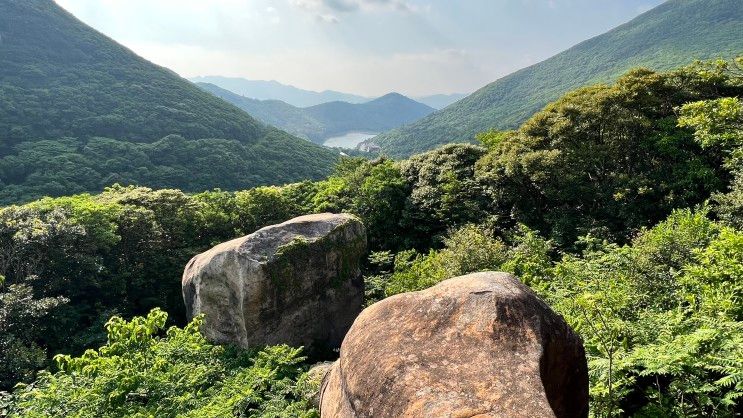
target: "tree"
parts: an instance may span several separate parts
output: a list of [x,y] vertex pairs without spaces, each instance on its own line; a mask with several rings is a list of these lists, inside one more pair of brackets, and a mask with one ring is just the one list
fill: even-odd
[[[702,146],[708,149],[722,149],[726,156],[726,167],[731,170],[734,177],[729,192],[725,194],[719,193],[714,196],[714,200],[718,203],[717,209],[722,219],[739,228],[743,228],[743,101],[735,96],[713,100],[701,101],[685,104],[681,109],[680,126],[693,128],[695,137]],[[738,83],[743,84],[743,58],[738,58],[738,64],[741,70],[737,78]]]
[[34,299],[31,286],[23,284],[17,284],[2,288],[4,279],[0,275],[0,391],[9,390],[18,382],[30,382],[35,376],[37,369],[47,365],[47,353],[43,343],[46,338],[46,334],[53,326],[54,312],[57,307],[67,302],[63,297]]
[[319,182],[317,192],[313,199],[314,212],[345,212],[352,213],[360,217],[366,226],[370,247],[376,249],[396,249],[402,246],[406,237],[400,223],[405,209],[405,201],[409,193],[409,187],[396,164],[391,160],[382,158],[374,161],[366,161],[359,159],[345,159],[336,169],[335,174],[323,182]]
[[404,221],[409,247],[424,248],[432,245],[440,245],[441,240],[448,230],[472,223],[482,222],[486,218],[489,203],[483,186],[475,177],[474,165],[485,153],[485,149],[473,145],[453,144],[429,152],[414,156],[400,164],[401,173],[411,188],[406,208]]
[[722,95],[743,93],[743,88],[730,74],[724,62],[714,62],[665,73],[659,73],[644,69],[635,69],[620,77],[615,84],[586,87],[570,93],[535,115],[514,134],[493,133],[482,140],[493,145],[487,156],[478,162],[478,175],[489,187],[491,198],[502,219],[515,221],[544,232],[563,248],[572,245],[578,236],[589,234],[612,241],[621,241],[644,226],[649,226],[661,220],[675,208],[689,207],[702,202],[726,184],[727,174],[720,167],[723,155],[714,149],[702,149],[688,130],[678,127],[675,108],[692,100],[717,99]]

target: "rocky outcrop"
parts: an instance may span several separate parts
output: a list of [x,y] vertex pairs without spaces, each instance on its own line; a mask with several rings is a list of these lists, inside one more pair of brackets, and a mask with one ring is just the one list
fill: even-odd
[[321,415],[326,418],[375,417],[586,417],[588,412],[588,382],[586,358],[581,340],[558,315],[512,275],[488,272],[473,274],[445,281],[427,290],[394,296],[366,308],[352,326],[341,347],[340,357],[326,377],[321,392]]
[[203,331],[207,338],[217,343],[234,343],[242,347],[281,344],[306,347],[311,355],[321,355],[339,347],[344,336],[361,310],[363,301],[363,282],[359,264],[366,250],[366,234],[363,224],[355,217],[350,215],[319,214],[299,217],[284,223],[267,227],[247,236],[221,244],[193,258],[185,268],[182,281],[183,294],[189,319],[200,314],[205,314]]

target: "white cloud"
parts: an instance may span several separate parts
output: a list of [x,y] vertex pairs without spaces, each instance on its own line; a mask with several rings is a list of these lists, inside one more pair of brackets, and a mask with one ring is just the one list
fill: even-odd
[[329,23],[336,23],[339,21],[338,14],[360,12],[398,11],[407,13],[420,11],[420,9],[404,0],[289,0],[290,4],[314,14],[318,21]]
[[315,16],[318,21],[325,23],[330,23],[334,24],[339,22],[339,20],[335,15],[327,14],[318,14]]
[[[491,71],[472,63],[479,60],[479,55],[457,49],[444,49],[413,53],[400,53],[389,55],[371,55],[348,50],[339,50],[329,46],[325,48],[291,49],[279,50],[258,54],[239,54],[189,45],[163,47],[157,44],[139,44],[131,46],[148,58],[156,59],[158,64],[171,68],[188,68],[180,73],[184,77],[218,74],[224,76],[254,79],[273,80],[303,88],[318,91],[329,89],[351,92],[372,97],[395,91],[411,96],[423,96],[435,92],[448,93],[472,91],[490,81],[493,75]],[[194,55],[201,58],[197,61],[193,60]],[[452,74],[459,75],[453,81]]]
[[[259,79],[271,79],[313,90],[331,89],[373,96],[393,91],[419,96],[435,93],[471,91],[517,69],[541,60],[579,41],[625,21],[644,9],[643,5],[660,4],[661,0],[201,0],[55,0],[79,18],[148,59],[188,77],[213,74]],[[547,2],[555,2],[557,9],[550,9]],[[598,18],[578,20],[587,14]]]

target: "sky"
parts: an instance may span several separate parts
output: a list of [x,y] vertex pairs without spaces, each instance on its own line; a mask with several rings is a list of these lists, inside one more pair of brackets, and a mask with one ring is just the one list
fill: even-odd
[[379,96],[393,91],[412,96],[446,93],[469,93],[507,74],[545,59],[575,44],[613,28],[660,4],[662,0],[55,0],[84,22],[155,63],[169,68],[184,77],[214,75],[276,81],[315,91],[330,89],[367,96]]

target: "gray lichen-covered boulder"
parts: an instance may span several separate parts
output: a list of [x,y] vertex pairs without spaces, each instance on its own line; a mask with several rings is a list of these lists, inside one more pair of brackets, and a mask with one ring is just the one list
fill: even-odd
[[366,252],[366,233],[363,225],[355,216],[343,214],[317,214],[295,218],[284,223],[267,227],[247,236],[223,243],[193,258],[186,266],[182,281],[183,294],[189,319],[200,314],[205,314],[203,331],[208,339],[217,343],[234,343],[242,347],[281,344],[306,347],[311,354],[317,355],[339,347],[343,338],[362,308],[364,288],[360,270],[360,262]]
[[508,273],[478,273],[447,280],[427,290],[398,295],[379,302],[364,310],[355,322],[342,344],[340,357],[324,380],[321,392],[321,416],[329,418],[372,417],[376,418],[399,417],[586,417],[588,413],[588,379],[586,358],[581,340],[568,325],[529,289]]

